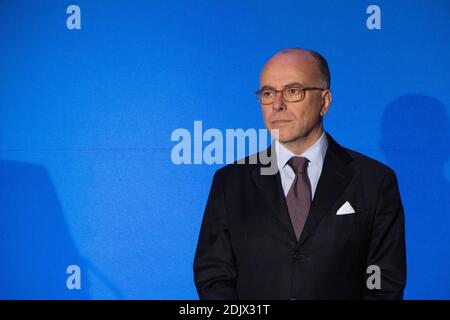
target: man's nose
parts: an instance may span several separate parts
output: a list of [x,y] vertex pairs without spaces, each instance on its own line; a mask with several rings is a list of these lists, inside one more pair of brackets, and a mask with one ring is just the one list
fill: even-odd
[[284,109],[286,107],[284,101],[283,101],[281,93],[277,93],[275,96],[274,100],[272,105],[273,111],[280,111]]

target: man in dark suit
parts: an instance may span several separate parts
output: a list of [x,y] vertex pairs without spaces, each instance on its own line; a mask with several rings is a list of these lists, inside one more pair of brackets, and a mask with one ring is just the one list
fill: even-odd
[[327,112],[331,101],[330,76],[327,62],[319,53],[302,49],[285,49],[276,54],[266,63],[261,74],[259,96],[266,128],[277,135],[275,159],[278,170],[274,175],[263,175],[261,169],[266,166],[261,162],[229,165],[219,170],[215,174],[203,219],[194,262],[195,285],[201,299],[402,299],[406,280],[404,214],[395,174],[389,167],[358,153],[342,147],[323,129],[323,118]]

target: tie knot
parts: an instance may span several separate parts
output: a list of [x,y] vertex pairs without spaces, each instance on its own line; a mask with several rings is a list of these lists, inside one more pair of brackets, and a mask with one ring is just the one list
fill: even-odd
[[288,164],[293,170],[295,173],[296,174],[304,173],[307,172],[307,168],[309,160],[307,159],[308,158],[295,156],[290,159],[289,158]]

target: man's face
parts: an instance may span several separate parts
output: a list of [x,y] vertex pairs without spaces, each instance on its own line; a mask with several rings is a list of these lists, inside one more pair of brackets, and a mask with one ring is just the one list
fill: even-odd
[[[277,93],[274,102],[268,105],[262,105],[263,115],[266,127],[270,132],[274,129],[279,129],[279,141],[285,143],[293,142],[299,139],[306,138],[314,131],[318,132],[322,127],[322,117],[327,111],[331,96],[329,91],[311,90],[305,92],[305,96],[302,101],[294,102],[288,102],[283,100],[281,93]],[[277,90],[280,90],[287,86],[294,84],[304,87],[321,87],[318,66],[314,57],[307,52],[295,51],[294,52],[282,53],[275,56],[265,65],[260,77],[260,87],[271,87]]]

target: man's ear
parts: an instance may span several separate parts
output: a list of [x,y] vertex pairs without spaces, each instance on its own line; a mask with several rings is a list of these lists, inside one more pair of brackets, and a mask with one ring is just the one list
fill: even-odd
[[324,117],[328,111],[329,107],[331,103],[332,97],[331,91],[328,89],[323,91],[321,96],[322,98],[322,107],[320,113],[321,116]]

